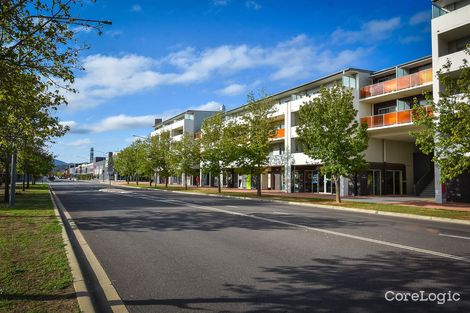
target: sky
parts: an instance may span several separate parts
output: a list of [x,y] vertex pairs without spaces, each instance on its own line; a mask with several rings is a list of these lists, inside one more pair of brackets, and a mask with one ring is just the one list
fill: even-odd
[[96,156],[102,156],[109,151],[118,151],[131,143],[136,138],[132,135],[149,136],[156,117],[166,119],[188,109],[217,110],[223,104],[228,110],[245,104],[247,92],[263,90],[269,93],[276,93],[343,69],[353,67],[371,70],[379,70],[431,54],[431,37],[430,32],[431,0],[362,1],[232,0],[155,0],[141,1],[99,0],[86,2],[73,10],[76,17],[111,20],[113,25],[104,27],[102,36],[92,29],[74,27],[78,41],[90,47],[80,53],[80,62],[85,70],[76,72],[75,88],[80,92],[67,95],[68,104],[61,107],[57,114],[62,123],[70,126],[70,132],[61,138],[57,138],[51,148],[57,159],[67,162],[84,162],[88,160],[90,147],[94,147]]

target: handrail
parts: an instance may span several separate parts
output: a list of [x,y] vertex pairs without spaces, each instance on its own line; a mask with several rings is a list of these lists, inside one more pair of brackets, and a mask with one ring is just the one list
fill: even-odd
[[434,177],[434,169],[432,166],[414,185],[414,192],[416,196],[419,196],[425,188]]

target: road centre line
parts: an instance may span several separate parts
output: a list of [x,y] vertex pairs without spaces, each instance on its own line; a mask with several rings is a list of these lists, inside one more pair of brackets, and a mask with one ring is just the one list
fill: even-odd
[[443,236],[455,238],[470,240],[470,237],[459,236],[455,235],[445,234],[441,233],[438,235]]
[[[214,207],[202,205],[198,205],[179,200],[167,199],[152,199],[152,201],[165,202],[170,202],[182,204],[187,206],[204,210],[215,211],[233,215],[241,216],[285,225],[304,229],[337,236],[381,245],[430,255],[470,263],[470,259],[450,254],[404,245],[386,241],[380,240],[334,231],[313,227],[268,218],[237,212],[221,209]],[[130,194],[120,194],[124,196],[133,196]]]

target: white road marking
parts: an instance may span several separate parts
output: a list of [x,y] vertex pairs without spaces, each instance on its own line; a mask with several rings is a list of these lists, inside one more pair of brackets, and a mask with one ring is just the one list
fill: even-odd
[[445,234],[441,233],[438,235],[443,236],[455,238],[470,240],[470,237],[459,236],[455,235]]
[[222,212],[228,214],[246,217],[280,224],[300,228],[306,230],[318,232],[337,236],[376,244],[421,253],[460,261],[470,263],[470,259],[450,254],[419,248],[376,239],[354,235],[313,227],[293,223],[284,221],[237,212],[217,208],[208,206],[198,205],[178,200],[167,199],[165,200],[156,199],[153,201],[158,201],[162,202],[171,201],[187,205],[187,206],[204,210]]
[[290,213],[283,212],[279,212],[276,211],[272,212],[272,214],[283,215],[290,215]]
[[231,205],[227,205],[227,207],[234,208],[240,208],[237,206]]

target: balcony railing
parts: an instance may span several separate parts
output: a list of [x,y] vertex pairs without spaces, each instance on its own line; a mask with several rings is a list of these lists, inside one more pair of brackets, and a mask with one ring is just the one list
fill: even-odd
[[409,88],[419,86],[432,81],[432,68],[424,70],[412,74],[400,77],[394,79],[371,85],[366,86],[360,89],[360,98],[366,98],[386,94],[392,92]]
[[[360,122],[368,125],[368,128],[373,128],[380,127],[397,125],[409,123],[413,122],[414,109],[410,109],[406,110],[377,115],[369,116],[361,118]],[[427,106],[426,109],[427,114],[432,114],[431,106]]]
[[285,136],[285,129],[283,128],[282,128],[275,130],[271,131],[270,136],[271,140],[272,139],[284,138]]

